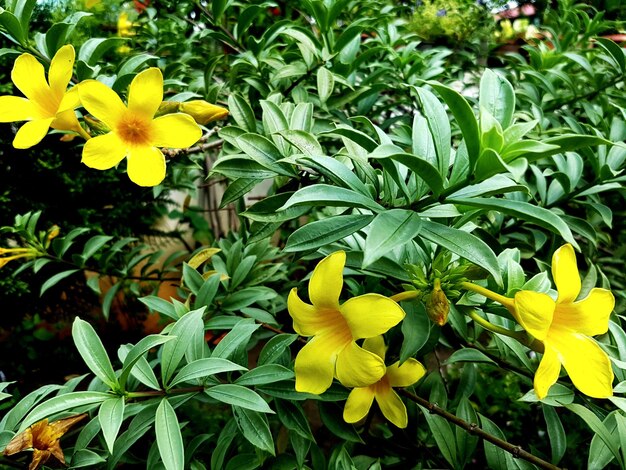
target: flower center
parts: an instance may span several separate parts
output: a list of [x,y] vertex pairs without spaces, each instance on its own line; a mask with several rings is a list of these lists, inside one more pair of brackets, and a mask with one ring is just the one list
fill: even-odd
[[118,123],[117,131],[120,137],[126,144],[135,146],[140,145],[147,145],[151,140],[151,121],[137,116],[130,115],[125,117]]

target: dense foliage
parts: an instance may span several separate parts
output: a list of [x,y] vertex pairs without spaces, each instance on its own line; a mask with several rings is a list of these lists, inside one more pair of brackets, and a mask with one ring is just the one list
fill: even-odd
[[527,2],[516,20],[501,4],[461,0],[398,2],[385,0],[217,1],[158,0],[59,2],[8,0],[0,13],[0,159],[1,164],[0,321],[0,466],[138,467],[176,469],[558,468],[626,468],[626,380],[624,188],[626,161],[624,9],[620,2]]

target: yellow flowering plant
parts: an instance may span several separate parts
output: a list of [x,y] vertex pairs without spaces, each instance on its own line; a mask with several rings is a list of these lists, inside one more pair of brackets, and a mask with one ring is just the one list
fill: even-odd
[[[61,2],[10,0],[0,9],[1,69],[0,125],[0,201],[0,345],[0,417],[0,467],[40,468],[51,462],[74,468],[272,468],[490,468],[625,467],[626,371],[624,232],[620,208],[626,165],[623,99],[624,51],[598,33],[613,27],[586,6],[563,12],[564,1],[551,8],[561,25],[540,25],[554,37],[540,46],[528,43],[522,56],[495,58],[492,45],[460,44],[461,28],[433,49],[414,20],[427,13],[434,23],[452,25],[463,2],[493,27],[490,7],[481,1],[414,3],[374,0],[282,2],[113,1]],[[66,354],[62,340],[71,335],[76,354]],[[587,268],[578,272],[576,252]]]
[[467,289],[480,294],[505,306],[522,328],[543,345],[543,356],[535,374],[534,387],[537,396],[541,399],[547,395],[549,389],[558,379],[562,365],[577,388],[586,395],[597,398],[606,398],[613,395],[613,384],[614,375],[608,354],[590,337],[607,333],[609,326],[609,318],[614,309],[615,299],[612,293],[607,289],[593,288],[585,298],[577,300],[581,290],[581,283],[573,246],[567,243],[554,252],[552,259],[552,275],[558,291],[556,301],[544,293],[525,290],[518,291],[513,298],[508,298],[477,285],[467,282],[462,285]]

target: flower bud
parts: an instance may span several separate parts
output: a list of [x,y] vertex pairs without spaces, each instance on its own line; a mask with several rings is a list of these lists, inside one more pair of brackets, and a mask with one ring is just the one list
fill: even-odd
[[228,115],[228,109],[209,103],[203,100],[193,100],[191,101],[180,103],[180,111],[193,117],[196,122],[201,125],[205,125],[210,122],[223,119]]
[[433,290],[426,297],[426,311],[430,319],[439,326],[446,325],[450,307],[449,301],[441,287],[440,279],[436,278],[434,282]]

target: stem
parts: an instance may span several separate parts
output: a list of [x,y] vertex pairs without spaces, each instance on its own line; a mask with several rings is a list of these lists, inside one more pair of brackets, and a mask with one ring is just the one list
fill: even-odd
[[472,291],[490,299],[501,304],[510,310],[514,308],[514,300],[496,293],[484,287],[468,282],[462,282],[461,286],[468,290]]
[[416,298],[419,297],[420,293],[421,292],[417,291],[411,290],[412,291],[407,291],[396,294],[388,298],[397,302],[398,302],[406,300],[411,300]]
[[473,309],[467,315],[484,328],[495,333],[504,335],[515,339],[519,341],[524,344],[526,343],[526,334],[522,332],[515,331],[493,324],[486,319],[482,317]]
[[550,470],[560,470],[560,468],[524,450],[521,446],[512,444],[493,435],[485,431],[475,423],[470,423],[448,412],[437,405],[426,400],[404,389],[399,389],[398,393],[416,403],[427,409],[430,413],[439,415],[451,423],[465,430],[469,433],[477,436],[491,443],[512,454],[514,457],[523,459],[534,464],[540,468]]

